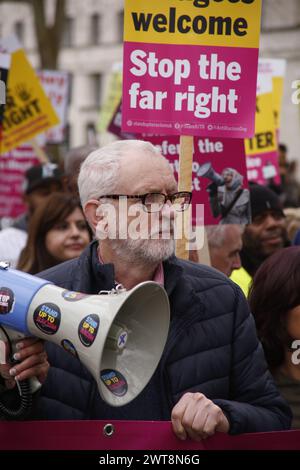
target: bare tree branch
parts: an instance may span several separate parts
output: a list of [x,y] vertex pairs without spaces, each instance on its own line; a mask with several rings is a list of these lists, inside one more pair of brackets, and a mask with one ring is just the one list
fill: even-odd
[[57,36],[61,36],[65,23],[66,16],[65,12],[66,8],[66,1],[64,0],[56,0],[56,8],[54,26],[55,33]]
[[53,44],[55,48],[56,60],[56,64],[57,66],[57,62],[63,34],[64,29],[66,20],[66,15],[65,11],[66,7],[66,1],[64,0],[56,0],[56,5],[55,18],[51,33],[52,35],[52,44]]

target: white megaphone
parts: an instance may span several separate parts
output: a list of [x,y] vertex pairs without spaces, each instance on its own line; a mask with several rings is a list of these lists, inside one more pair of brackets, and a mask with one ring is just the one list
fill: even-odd
[[225,182],[223,177],[214,170],[210,162],[203,163],[205,164],[200,165],[197,172],[197,176],[204,177],[208,178],[209,179],[218,186],[222,186]]
[[0,265],[0,328],[8,331],[15,330],[26,336],[35,336],[55,343],[79,359],[91,373],[97,383],[101,397],[112,406],[122,406],[133,400],[144,388],[153,374],[161,357],[167,339],[170,317],[169,301],[165,290],[157,283],[150,281],[141,283],[129,291],[117,288],[102,295],[88,295],[62,289],[43,279],[10,268],[3,261]]

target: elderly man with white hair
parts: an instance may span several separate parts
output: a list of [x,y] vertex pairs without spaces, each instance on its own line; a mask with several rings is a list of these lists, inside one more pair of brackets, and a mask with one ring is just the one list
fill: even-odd
[[[223,225],[213,225],[205,227],[209,251],[209,257],[211,266],[224,274],[228,277],[230,277],[233,271],[241,267],[241,261],[240,254],[242,247],[242,234],[245,226],[234,224],[225,224]],[[191,261],[204,263],[204,259],[201,258],[202,252],[191,247],[189,254],[189,258]]]
[[211,261],[211,265],[218,270],[222,272],[227,276],[230,277],[233,271],[233,270],[241,268],[241,261],[240,254],[242,247],[242,234],[245,226],[234,224],[228,224],[226,225],[218,225],[206,227],[207,237]]
[[[254,324],[245,299],[238,286],[208,267],[178,259],[174,255],[173,227],[176,214],[188,208],[191,200],[191,192],[179,192],[170,165],[154,146],[142,141],[127,140],[115,142],[91,153],[82,164],[79,176],[79,192],[86,217],[97,237],[78,259],[64,263],[44,272],[41,276],[66,289],[91,294],[114,287],[118,283],[129,289],[144,281],[155,280],[163,285],[169,297],[171,310],[171,323],[167,343],[160,362],[148,385],[133,401],[123,407],[113,408],[101,399],[95,381],[78,361],[53,344],[48,344],[47,349],[51,366],[36,407],[35,419],[100,419],[171,420],[174,432],[181,439],[191,438],[197,440],[208,437],[216,432],[235,433],[289,429],[291,418],[289,408],[280,396],[267,369],[261,346],[257,339]],[[134,230],[137,213],[141,231]],[[124,220],[129,238],[124,237]]]

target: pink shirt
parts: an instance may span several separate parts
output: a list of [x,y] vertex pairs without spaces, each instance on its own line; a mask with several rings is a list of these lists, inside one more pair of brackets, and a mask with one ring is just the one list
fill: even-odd
[[162,263],[160,263],[155,272],[153,277],[153,281],[154,281],[161,285],[162,286],[164,286],[164,276],[163,267]]

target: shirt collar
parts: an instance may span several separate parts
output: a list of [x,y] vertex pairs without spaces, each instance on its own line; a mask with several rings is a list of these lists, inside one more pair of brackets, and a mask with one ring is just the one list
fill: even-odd
[[162,261],[158,266],[155,272],[153,277],[153,281],[158,283],[159,284],[164,287],[164,273]]

